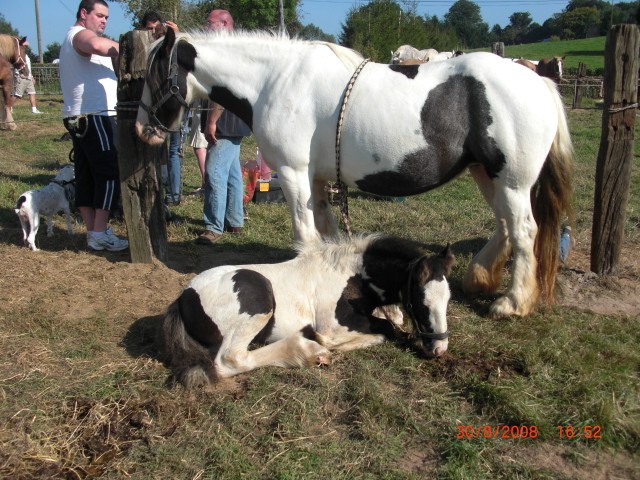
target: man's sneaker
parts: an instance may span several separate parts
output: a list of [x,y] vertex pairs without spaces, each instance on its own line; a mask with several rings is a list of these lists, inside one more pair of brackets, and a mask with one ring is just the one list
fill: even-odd
[[129,243],[126,239],[121,239],[115,235],[109,226],[105,232],[88,232],[87,237],[88,249],[94,251],[99,251],[106,250],[114,252],[123,250],[129,247]]
[[42,112],[37,109],[32,109],[32,112],[30,113],[35,114],[41,114],[44,112]]

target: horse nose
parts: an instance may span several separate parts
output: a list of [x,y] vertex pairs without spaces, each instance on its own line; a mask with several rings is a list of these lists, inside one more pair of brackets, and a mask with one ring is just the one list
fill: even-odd
[[424,350],[427,357],[432,358],[436,358],[442,356],[447,350],[448,345],[444,342],[440,341],[436,341],[429,344]]

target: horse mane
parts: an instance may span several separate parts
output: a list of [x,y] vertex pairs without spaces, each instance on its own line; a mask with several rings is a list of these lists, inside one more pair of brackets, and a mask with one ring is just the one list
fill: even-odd
[[309,40],[301,39],[297,37],[291,38],[286,32],[281,33],[265,30],[252,30],[236,29],[232,32],[203,30],[204,29],[197,29],[186,32],[181,32],[176,35],[176,41],[180,39],[191,40],[197,40],[207,38],[233,38],[241,41],[245,40],[250,41],[260,40],[260,48],[268,48],[269,45],[280,45],[285,44],[307,46],[319,45],[328,47],[342,62],[348,69],[352,69],[358,66],[364,58],[360,53],[352,49],[328,42],[323,41]]
[[343,270],[355,269],[365,253],[375,257],[396,258],[406,262],[410,262],[420,257],[424,254],[413,241],[379,233],[355,235],[351,240],[343,235],[331,239],[309,244],[296,243],[295,248],[300,258],[319,257],[330,268],[334,270]]
[[11,58],[14,55],[15,49],[14,45],[16,40],[13,36],[5,34],[0,34],[0,54],[7,59]]

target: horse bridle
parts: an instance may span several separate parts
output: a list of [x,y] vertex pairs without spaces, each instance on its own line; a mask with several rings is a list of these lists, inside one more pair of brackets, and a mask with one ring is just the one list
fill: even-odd
[[11,63],[17,70],[21,70],[26,67],[26,61],[22,56],[20,52],[20,46],[19,39],[16,37],[11,37],[14,39],[15,43],[15,52],[14,56],[15,60]]
[[[177,42],[172,49],[170,57],[169,73],[167,79],[172,81],[168,92],[157,102],[152,106],[150,107],[141,100],[139,105],[146,111],[153,126],[168,133],[173,133],[179,131],[180,126],[176,129],[171,129],[167,127],[157,118],[156,113],[167,101],[173,97],[175,97],[184,107],[189,108],[189,106],[185,99],[180,92],[178,84]],[[152,67],[149,64],[149,69]],[[148,77],[149,72],[148,70],[147,75]]]
[[436,340],[446,340],[449,336],[449,332],[448,330],[442,333],[434,333],[425,331],[417,320],[417,316],[415,314],[411,300],[411,293],[412,281],[417,265],[427,256],[425,255],[413,261],[410,270],[406,287],[407,292],[406,296],[401,295],[404,309],[408,314],[413,324],[414,328],[423,339]]

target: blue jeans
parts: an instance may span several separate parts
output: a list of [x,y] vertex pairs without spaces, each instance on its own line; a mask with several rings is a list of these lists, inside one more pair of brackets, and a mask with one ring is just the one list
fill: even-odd
[[206,229],[219,234],[223,233],[225,227],[242,227],[244,222],[243,207],[243,192],[244,188],[239,158],[240,154],[240,144],[243,137],[220,137],[215,145],[209,145],[205,163],[204,219]]
[[166,187],[166,201],[168,204],[179,203],[181,190],[181,159],[180,155],[181,139],[181,132],[174,132],[170,134],[168,157],[167,163],[168,175]]

